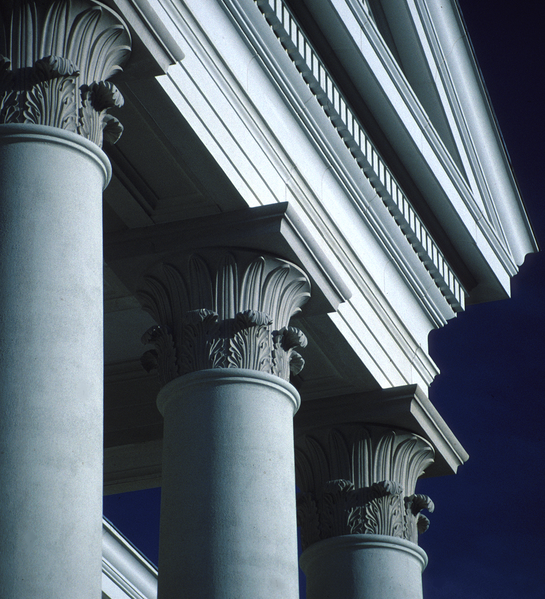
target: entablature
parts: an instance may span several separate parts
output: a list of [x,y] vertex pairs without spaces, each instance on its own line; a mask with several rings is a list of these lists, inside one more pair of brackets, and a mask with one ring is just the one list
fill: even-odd
[[[482,82],[475,74],[478,70],[466,48],[456,51],[462,55],[451,71],[445,57],[456,44],[458,37],[468,43],[464,28],[452,18],[437,3],[407,1],[402,8],[386,0],[373,0],[364,10],[357,0],[321,1],[310,3],[285,0],[314,19],[328,47],[376,121],[375,133],[392,162],[399,159],[422,196],[413,193],[412,199],[421,215],[427,217],[432,234],[438,224],[475,280],[463,278],[471,302],[502,298],[509,294],[509,279],[517,272],[525,254],[537,248],[488,103]],[[411,73],[420,54],[419,73],[430,72],[435,86],[436,102],[442,103],[436,111],[442,112],[442,123],[421,98],[426,84],[421,81],[416,83]],[[388,29],[387,44],[372,15],[378,6]],[[479,140],[480,131],[485,129],[487,144]],[[446,139],[445,126],[451,131],[452,140]],[[451,253],[446,255],[456,265],[457,259]],[[480,114],[483,124],[473,117],[476,112]],[[400,38],[396,45],[396,24]],[[495,174],[499,169],[501,186]],[[388,148],[393,149],[395,156],[388,154]],[[419,97],[410,81],[415,84]],[[443,130],[442,137],[436,127]]]
[[[387,386],[415,382],[426,388],[438,372],[427,354],[427,333],[455,315],[455,311],[398,224],[345,145],[254,4],[246,4],[261,41],[249,47],[246,36],[220,3],[205,7],[200,3],[173,6],[166,2],[162,5],[173,12],[170,17],[177,28],[185,58],[156,80],[160,83],[130,79],[120,83],[134,113],[132,130],[138,131],[138,114],[147,130],[152,129],[169,161],[173,157],[184,170],[172,179],[155,150],[136,152],[138,135],[128,135],[113,153],[114,173],[118,164],[123,166],[121,187],[139,194],[142,218],[124,226],[138,227],[231,210],[241,207],[275,204],[288,200],[354,295],[331,320],[330,326],[340,332],[362,362],[366,364],[377,384]],[[184,196],[169,198],[154,190],[171,187],[182,175],[195,183]],[[267,41],[266,59],[278,63],[273,72],[263,64],[264,57],[255,53]],[[146,182],[132,176],[135,172],[157,180],[151,195],[146,188]],[[121,212],[129,213],[128,205],[118,207],[107,197],[107,203],[124,222]],[[206,173],[222,172],[223,184],[215,174],[206,178]],[[190,202],[191,211],[184,213],[186,203]],[[125,158],[135,156],[135,165]]]

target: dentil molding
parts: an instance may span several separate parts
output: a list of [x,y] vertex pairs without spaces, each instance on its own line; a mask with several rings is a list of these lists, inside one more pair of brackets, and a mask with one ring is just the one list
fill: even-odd
[[377,426],[347,425],[319,429],[296,439],[296,466],[297,484],[302,492],[298,497],[298,522],[302,529],[303,549],[318,541],[347,534],[375,534],[393,536],[417,543],[419,533],[426,531],[430,521],[420,513],[424,508],[431,512],[435,507],[427,496],[414,493],[417,479],[433,461],[434,451],[427,441],[415,434]]
[[123,97],[115,85],[106,80],[119,71],[130,54],[131,38],[128,29],[121,19],[107,7],[93,0],[55,0],[49,3],[22,0],[17,1],[7,17],[5,10],[0,35],[0,123],[25,123],[51,126],[77,133],[101,146],[104,139],[115,144],[124,129],[118,120],[107,112],[109,108],[123,106]]
[[284,260],[248,252],[215,250],[187,256],[173,263],[161,262],[144,277],[144,283],[137,293],[142,305],[158,323],[144,334],[142,342],[156,346],[143,355],[143,366],[149,370],[157,368],[162,385],[186,373],[215,368],[245,368],[276,375],[288,381],[291,372],[297,374],[303,368],[304,360],[294,348],[305,347],[307,342],[303,333],[288,323],[310,296],[310,283],[305,273],[298,267]]

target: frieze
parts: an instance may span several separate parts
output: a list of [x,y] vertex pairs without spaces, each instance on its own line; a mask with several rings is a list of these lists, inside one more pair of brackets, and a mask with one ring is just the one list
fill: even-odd
[[426,531],[430,521],[420,510],[434,511],[434,504],[428,497],[414,493],[417,478],[433,460],[433,449],[424,439],[414,434],[373,426],[349,425],[332,429],[324,429],[296,439],[296,462],[297,484],[301,491],[297,499],[298,522],[302,529],[302,543],[305,548],[318,541],[337,536],[351,534],[374,534],[394,536],[418,543],[418,534]]
[[289,325],[289,321],[310,296],[310,285],[306,276],[299,268],[283,260],[261,256],[249,260],[247,254],[236,256],[230,252],[206,259],[200,255],[192,255],[181,267],[166,263],[159,265],[153,273],[145,277],[145,287],[137,293],[143,306],[159,324],[147,331],[142,338],[143,343],[155,346],[144,354],[142,363],[147,370],[156,369],[163,384],[186,373],[213,368],[245,368],[276,375],[288,381],[291,373],[298,374],[304,366],[304,359],[295,349],[307,345],[306,336],[297,328]]
[[49,4],[33,2],[16,2],[9,19],[0,30],[0,124],[21,123],[52,126],[77,133],[101,146],[104,140],[114,144],[119,138],[123,129],[118,120],[107,112],[110,108],[123,106],[123,98],[116,86],[106,80],[121,70],[130,52],[131,42],[130,35],[125,25],[111,10],[97,2],[82,0],[57,0]]

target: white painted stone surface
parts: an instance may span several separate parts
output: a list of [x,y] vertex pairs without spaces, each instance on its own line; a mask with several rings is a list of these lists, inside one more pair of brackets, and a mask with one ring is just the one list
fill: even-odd
[[357,534],[335,537],[311,545],[301,556],[300,564],[307,577],[307,599],[422,599],[422,572],[427,564],[427,557],[424,551],[415,544],[403,539],[384,535]]
[[107,520],[103,518],[102,551],[102,599],[157,599],[157,570],[135,547],[131,545],[123,535]]
[[299,395],[292,385],[273,375],[245,369],[231,368],[206,370],[188,374],[169,382],[159,393],[158,405],[165,418],[159,568],[159,597],[163,599],[181,597],[255,599],[298,599],[298,583],[294,473],[293,416],[300,403]]
[[0,596],[21,599],[56,599],[63,597],[98,599],[101,586],[103,380],[102,273],[102,192],[110,177],[109,160],[97,146],[73,133],[50,127],[27,125],[0,125],[0,476]]

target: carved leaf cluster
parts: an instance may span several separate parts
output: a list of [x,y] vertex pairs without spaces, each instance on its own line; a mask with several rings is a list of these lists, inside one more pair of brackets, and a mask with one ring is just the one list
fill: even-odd
[[162,335],[168,336],[169,344],[147,332],[141,340],[155,345],[155,363],[149,360],[149,351],[144,356],[143,364],[148,368],[156,366],[163,383],[190,372],[213,368],[243,368],[274,374],[288,380],[291,372],[299,373],[304,363],[295,347],[306,347],[306,338],[300,330],[287,325],[292,314],[296,312],[308,297],[308,283],[301,271],[279,259],[267,260],[261,255],[242,267],[229,252],[210,268],[201,256],[191,256],[183,274],[174,265],[162,264],[160,277],[156,275],[146,277],[146,288],[140,291],[139,296],[143,305],[161,325]]
[[[433,511],[433,504],[430,499],[422,495],[405,497],[401,486],[393,481],[382,481],[365,488],[355,489],[353,483],[343,479],[328,481],[324,487],[314,492],[299,493],[297,500],[297,519],[302,531],[302,545],[304,549],[316,542],[338,536],[352,534],[372,534],[393,536],[417,543],[418,535],[428,529],[418,524],[424,520],[429,524],[429,520],[419,512],[423,508]],[[414,497],[425,498],[425,501],[414,501]]]
[[117,119],[106,112],[109,108],[122,106],[123,100],[118,88],[105,80],[120,70],[130,51],[130,36],[124,24],[107,8],[90,0],[57,0],[51,3],[35,2],[17,2],[12,12],[11,22],[0,36],[1,47],[0,66],[0,123],[26,123],[52,126],[77,133],[101,146],[104,139],[115,144],[122,132],[122,127]]
[[376,426],[348,425],[341,427],[317,429],[313,434],[296,439],[296,462],[297,484],[302,491],[298,498],[298,520],[302,528],[303,545],[307,547],[312,543],[335,536],[350,534],[382,534],[406,539],[417,543],[419,533],[426,531],[430,521],[420,513],[423,508],[433,512],[433,504],[427,496],[413,494],[416,480],[433,460],[433,450],[425,440],[413,434]]

